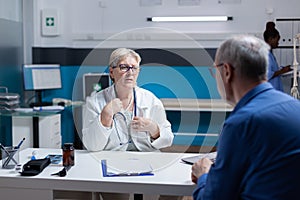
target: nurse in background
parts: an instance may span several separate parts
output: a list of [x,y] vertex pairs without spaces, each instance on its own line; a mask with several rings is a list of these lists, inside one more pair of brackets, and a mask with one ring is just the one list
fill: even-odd
[[274,88],[278,90],[283,91],[283,86],[281,78],[281,75],[287,72],[292,70],[290,67],[290,65],[286,66],[282,67],[284,66],[279,67],[275,57],[272,51],[273,49],[277,48],[279,44],[280,36],[279,32],[275,27],[275,23],[273,22],[267,22],[266,27],[266,29],[263,34],[265,42],[269,44],[270,48],[269,59],[268,71],[267,76],[268,80],[272,85]]

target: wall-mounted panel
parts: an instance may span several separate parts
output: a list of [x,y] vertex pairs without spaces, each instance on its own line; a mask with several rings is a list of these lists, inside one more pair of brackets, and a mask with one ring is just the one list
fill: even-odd
[[[11,0],[1,0],[0,3],[0,86],[4,86],[7,87],[9,92],[15,93],[19,93],[22,98],[23,94],[21,68],[23,61],[23,44],[22,9],[22,0],[9,1]],[[0,142],[4,145],[11,145],[11,117],[7,116],[0,116]]]

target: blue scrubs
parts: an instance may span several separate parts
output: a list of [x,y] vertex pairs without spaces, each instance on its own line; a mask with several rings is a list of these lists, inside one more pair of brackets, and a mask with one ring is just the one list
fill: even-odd
[[283,86],[281,78],[281,76],[279,76],[273,77],[274,73],[280,69],[280,67],[279,67],[275,57],[273,53],[270,50],[269,55],[269,59],[268,72],[267,76],[268,80],[273,86],[276,89],[280,91],[283,91]]

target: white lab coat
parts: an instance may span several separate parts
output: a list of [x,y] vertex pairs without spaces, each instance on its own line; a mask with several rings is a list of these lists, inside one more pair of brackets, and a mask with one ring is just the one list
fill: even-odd
[[[86,104],[83,113],[83,143],[87,149],[91,151],[112,150],[127,151],[128,144],[120,145],[120,140],[115,129],[114,122],[111,128],[104,127],[100,121],[101,117],[101,112],[104,106],[117,96],[113,86],[111,86],[97,93],[93,94],[86,99]],[[151,92],[141,88],[137,87],[135,88],[136,94],[136,102],[137,116],[148,118],[157,123],[160,131],[160,137],[154,140],[152,140],[149,133],[145,132],[132,132],[131,135],[132,141],[138,151],[157,151],[162,148],[171,146],[174,136],[171,130],[171,125],[167,119],[162,102]],[[137,137],[133,135],[138,133]]]

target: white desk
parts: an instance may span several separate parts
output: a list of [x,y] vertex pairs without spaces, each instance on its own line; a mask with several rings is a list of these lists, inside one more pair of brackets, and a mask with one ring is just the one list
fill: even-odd
[[[1,199],[40,199],[47,200],[53,199],[53,191],[57,190],[74,191],[103,192],[126,193],[151,194],[176,195],[183,195],[190,196],[195,187],[190,178],[191,166],[180,162],[180,158],[193,155],[195,154],[168,153],[152,152],[122,152],[106,151],[91,153],[82,150],[75,152],[75,166],[70,169],[66,177],[49,176],[53,173],[57,172],[63,168],[59,166],[49,166],[39,175],[31,177],[23,177],[19,175],[12,170],[0,169],[0,189]],[[154,176],[108,177],[102,177],[101,159],[108,159],[113,157],[126,157],[144,159],[150,162],[154,170]],[[48,154],[57,154],[62,152],[58,149],[38,149],[38,158],[42,158]],[[20,152],[20,158],[22,165],[26,162],[34,149],[30,148]]]

